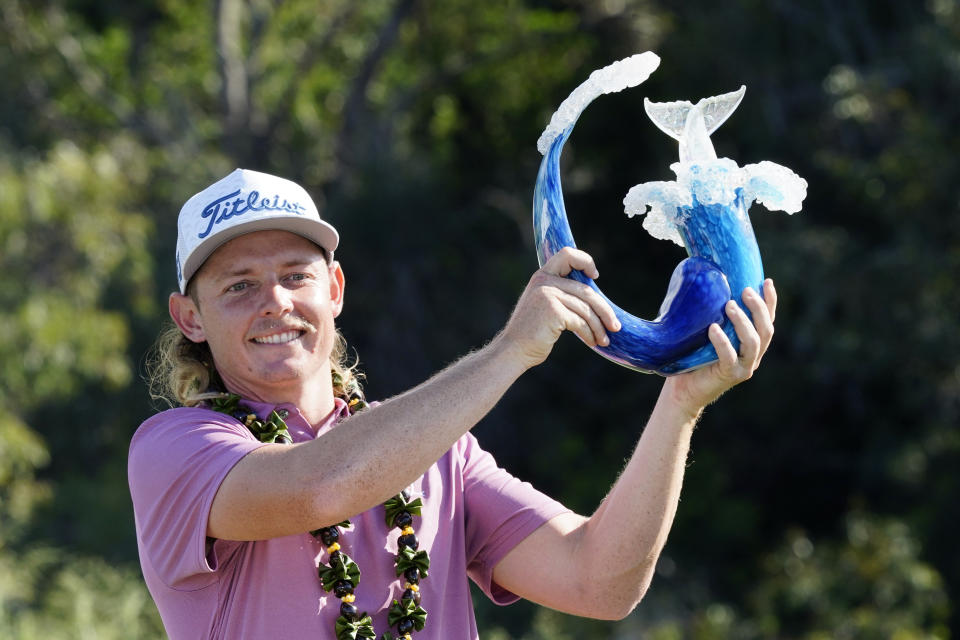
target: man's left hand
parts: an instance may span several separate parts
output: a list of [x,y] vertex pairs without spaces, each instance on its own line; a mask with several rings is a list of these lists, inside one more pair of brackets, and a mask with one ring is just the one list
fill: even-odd
[[732,299],[726,303],[725,312],[733,324],[740,343],[740,352],[736,351],[728,338],[718,324],[711,325],[708,332],[709,338],[718,355],[718,361],[699,369],[667,378],[664,391],[682,408],[691,413],[697,413],[727,390],[752,376],[771,342],[774,332],[774,324],[777,302],[777,295],[772,279],[766,279],[763,284],[763,297],[750,287],[744,289],[742,297],[753,318],[752,324],[749,316]]

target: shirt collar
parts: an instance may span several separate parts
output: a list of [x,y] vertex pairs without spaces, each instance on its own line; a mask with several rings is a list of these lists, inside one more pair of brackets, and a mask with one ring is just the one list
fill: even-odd
[[295,405],[288,403],[274,404],[248,400],[244,398],[240,399],[241,404],[251,409],[260,420],[266,420],[272,411],[284,409],[289,413],[283,421],[286,423],[291,436],[295,442],[313,439],[319,435],[329,430],[343,419],[349,416],[348,405],[342,398],[334,397],[334,409],[315,425],[310,424]]

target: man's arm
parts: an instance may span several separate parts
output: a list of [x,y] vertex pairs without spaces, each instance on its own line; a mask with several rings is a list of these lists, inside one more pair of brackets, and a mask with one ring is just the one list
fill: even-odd
[[417,387],[353,417],[347,427],[335,429],[310,442],[293,445],[260,447],[240,460],[224,479],[212,504],[207,532],[210,537],[238,540],[262,539],[303,532],[339,522],[383,502],[419,477],[494,406],[511,384],[527,369],[545,360],[562,331],[573,331],[589,345],[607,344],[606,330],[619,330],[619,323],[608,304],[590,287],[564,277],[576,268],[595,278],[599,275],[590,256],[581,251],[566,248],[551,258],[531,279],[504,330],[485,347],[470,354]]
[[547,606],[576,615],[617,620],[629,614],[643,596],[652,579],[657,560],[664,545],[676,511],[692,432],[703,408],[730,387],[751,377],[772,339],[777,296],[771,280],[764,283],[764,299],[751,290],[745,290],[744,299],[754,318],[753,325],[735,303],[728,303],[727,312],[742,343],[739,356],[718,325],[711,326],[709,335],[720,359],[708,367],[666,379],[659,398],[628,465],[594,514],[589,519],[575,514],[560,515],[538,529],[508,553],[494,569],[494,581],[518,595]]

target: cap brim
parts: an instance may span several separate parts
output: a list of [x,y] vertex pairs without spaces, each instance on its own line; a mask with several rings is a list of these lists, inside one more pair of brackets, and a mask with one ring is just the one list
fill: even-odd
[[258,231],[275,230],[288,231],[303,237],[315,243],[326,251],[328,260],[331,260],[339,242],[339,234],[333,226],[321,220],[306,218],[295,215],[273,215],[268,217],[237,224],[216,234],[195,248],[183,266],[183,280],[181,286],[181,293],[186,293],[186,287],[192,277],[200,267],[217,249],[236,237]]

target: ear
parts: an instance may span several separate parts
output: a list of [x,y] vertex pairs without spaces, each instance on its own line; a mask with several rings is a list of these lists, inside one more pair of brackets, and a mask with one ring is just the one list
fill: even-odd
[[168,307],[170,316],[182,333],[190,340],[197,343],[206,341],[199,309],[190,296],[174,292],[169,296]]
[[343,271],[339,262],[334,261],[329,267],[328,271],[329,275],[330,290],[330,294],[333,311],[333,318],[339,317],[343,307],[345,283],[345,277]]

